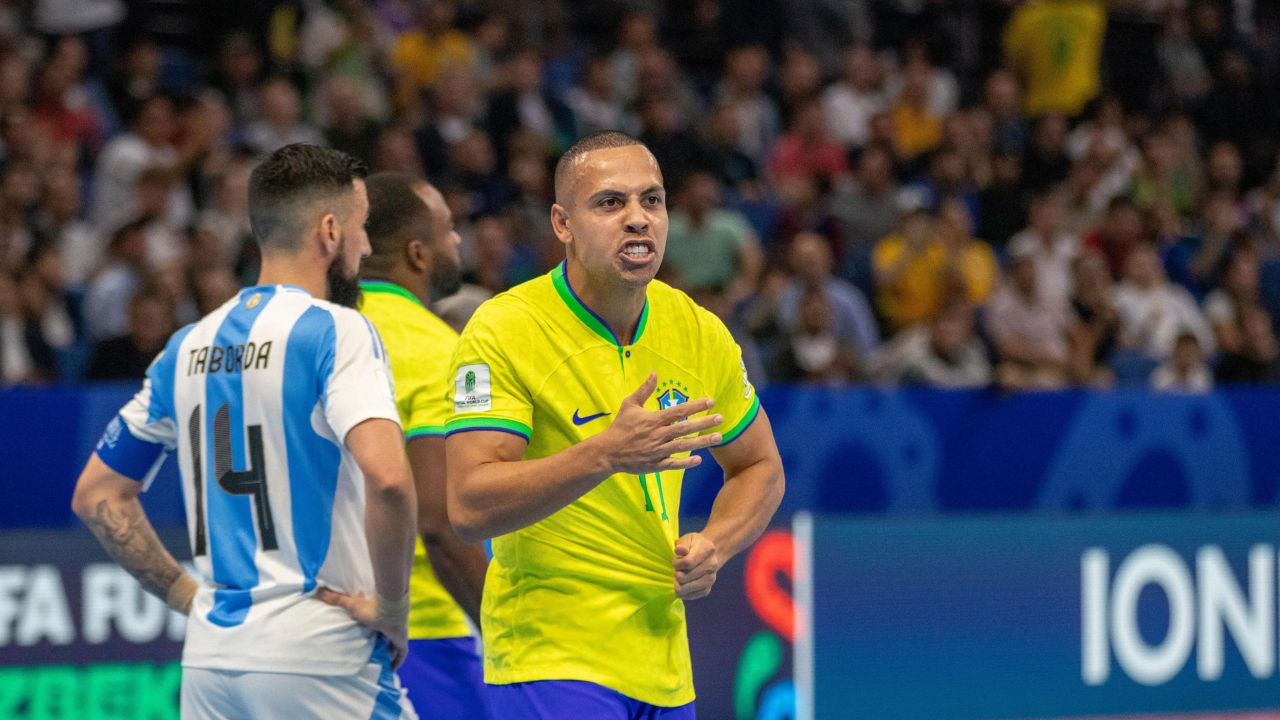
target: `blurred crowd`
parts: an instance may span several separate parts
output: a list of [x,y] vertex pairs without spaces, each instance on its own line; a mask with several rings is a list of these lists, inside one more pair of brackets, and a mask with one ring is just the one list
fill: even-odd
[[625,129],[645,141],[661,163],[669,195],[670,229],[662,276],[727,321],[755,381],[1029,388],[1130,385],[1199,393],[1220,382],[1280,382],[1280,4],[1255,0],[688,0],[684,2],[589,0],[224,0],[12,0],[0,3],[0,384],[139,378],[170,332],[218,306],[255,278],[258,257],[248,229],[246,179],[257,159],[288,142],[325,143],[384,169],[424,176],[442,189],[464,240],[465,288],[435,305],[458,328],[483,299],[546,271],[564,256],[547,220],[554,160],[579,136],[605,128]]

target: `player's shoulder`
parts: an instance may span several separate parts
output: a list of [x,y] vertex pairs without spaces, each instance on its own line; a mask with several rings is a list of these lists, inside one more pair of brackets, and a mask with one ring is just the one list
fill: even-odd
[[557,295],[549,274],[544,274],[519,284],[486,300],[479,305],[463,332],[464,336],[475,325],[477,329],[496,324],[506,327],[523,322],[527,323],[543,315]]
[[650,303],[648,323],[660,332],[672,332],[688,337],[705,337],[709,335],[717,337],[728,330],[718,316],[699,305],[686,293],[659,280],[653,280],[647,290],[647,297]]

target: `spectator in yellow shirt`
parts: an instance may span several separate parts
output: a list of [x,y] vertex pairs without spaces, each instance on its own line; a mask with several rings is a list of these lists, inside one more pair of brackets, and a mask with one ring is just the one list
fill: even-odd
[[998,264],[988,244],[970,236],[970,216],[961,201],[946,201],[937,219],[924,207],[909,208],[902,220],[900,231],[883,238],[872,251],[877,288],[877,307],[892,333],[933,318],[950,299],[959,296],[979,305],[986,302],[998,277]]
[[411,106],[420,92],[431,86],[446,67],[455,66],[470,70],[474,67],[476,55],[475,44],[469,35],[453,27],[454,9],[451,2],[440,1],[427,4],[420,12],[420,21],[418,26],[405,32],[396,39],[391,51],[391,62],[395,70],[397,98],[403,108]]
[[1032,0],[1019,6],[1012,15],[1004,32],[1004,49],[1007,62],[1021,77],[1025,85],[1024,112],[1032,116],[1048,113],[1061,113],[1070,116],[1078,115],[1087,103],[1098,94],[1100,86],[1100,58],[1106,23],[1106,6],[1102,0]]

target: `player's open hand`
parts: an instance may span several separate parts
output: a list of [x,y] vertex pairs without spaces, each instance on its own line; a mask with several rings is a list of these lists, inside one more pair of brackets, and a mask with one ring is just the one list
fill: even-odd
[[644,383],[634,392],[623,400],[612,424],[598,436],[605,445],[614,472],[641,474],[695,467],[702,461],[699,456],[672,457],[681,453],[692,452],[719,444],[722,438],[720,433],[697,434],[719,426],[724,418],[716,413],[690,419],[692,415],[711,409],[714,403],[710,397],[693,400],[660,410],[646,410],[644,405],[657,387],[657,376],[652,372]]
[[715,543],[703,535],[695,532],[684,535],[676,543],[673,563],[676,595],[683,600],[699,599],[709,595],[716,580],[721,564]]
[[376,600],[360,595],[349,595],[323,587],[316,590],[316,597],[326,603],[346,610],[356,622],[379,632],[388,640],[394,669],[398,669],[403,663],[407,655],[408,646],[407,629],[408,599],[392,602],[380,598]]

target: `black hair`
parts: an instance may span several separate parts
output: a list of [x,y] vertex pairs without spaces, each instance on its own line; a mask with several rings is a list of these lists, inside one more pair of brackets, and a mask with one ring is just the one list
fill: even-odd
[[295,143],[278,149],[251,172],[248,189],[250,222],[253,235],[263,249],[291,250],[297,249],[308,224],[317,210],[315,204],[324,200],[326,211],[349,211],[353,182],[367,175],[364,164],[343,152],[314,145]]
[[394,258],[413,237],[415,231],[431,222],[431,211],[413,187],[421,181],[407,174],[392,172],[381,172],[367,177],[366,184],[369,202],[369,214],[366,227],[374,257]]

